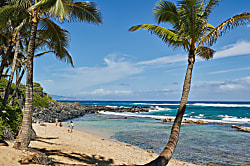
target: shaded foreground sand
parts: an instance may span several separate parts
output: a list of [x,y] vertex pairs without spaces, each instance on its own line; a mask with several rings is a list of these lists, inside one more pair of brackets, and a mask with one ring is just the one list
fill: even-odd
[[[46,124],[46,126],[41,126],[37,124],[33,124],[33,127],[37,134],[37,139],[31,142],[30,147],[45,153],[51,158],[55,165],[96,165],[97,162],[99,166],[100,165],[123,165],[144,164],[154,159],[156,155],[122,143],[104,139],[96,137],[92,135],[74,130],[72,133],[68,133],[67,128],[55,126],[55,124]],[[16,150],[12,148],[13,143],[9,142],[10,146],[6,147],[0,146],[0,166],[14,166],[21,165],[17,162],[21,157],[26,155],[26,152]],[[180,162],[177,160],[172,159],[168,165],[173,166],[186,166],[189,164]],[[37,165],[35,164],[29,164],[32,165]]]

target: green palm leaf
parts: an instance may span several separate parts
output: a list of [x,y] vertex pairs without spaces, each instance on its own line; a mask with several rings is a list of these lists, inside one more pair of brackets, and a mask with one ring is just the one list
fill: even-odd
[[161,1],[155,6],[154,11],[154,17],[158,24],[162,22],[168,22],[174,25],[174,26],[178,25],[178,24],[180,20],[180,14],[178,10],[178,9],[173,2],[165,1]]
[[244,25],[250,22],[250,13],[245,12],[234,16],[225,21],[216,27],[212,30],[205,36],[204,36],[203,40],[200,41],[200,45],[201,44],[213,45],[217,40],[220,37],[229,30],[234,28],[240,25]]
[[63,20],[72,21],[86,21],[90,23],[94,23],[99,24],[97,23],[102,23],[102,18],[100,10],[96,8],[96,7],[95,3],[89,2],[81,2],[71,3],[74,1],[64,0],[43,0],[34,5],[29,9],[32,10],[36,9],[39,7],[42,12],[40,14],[46,13],[48,15],[57,17],[61,23]]
[[208,47],[202,46],[200,46],[197,50],[197,52],[196,52],[198,56],[200,56],[202,58],[207,60],[212,59],[216,51]]
[[213,8],[219,5],[219,3],[223,0],[209,0],[209,1],[204,11],[202,16],[206,19],[207,19],[211,12]]
[[97,9],[95,4],[91,2],[78,2],[70,4],[70,5],[72,9],[72,14],[71,19],[74,21],[86,21],[90,23],[97,23],[95,24],[101,23],[102,25],[102,17],[101,13],[99,9]]
[[140,25],[133,26],[128,30],[131,31],[136,31],[142,29],[146,30],[152,34],[154,34],[158,36],[160,38],[166,43],[173,46],[177,47],[182,46],[183,42],[179,36],[173,31],[162,27],[157,25],[147,24],[144,24]]
[[66,48],[68,47],[70,39],[69,34],[69,32],[61,28],[56,24],[52,21],[46,18],[44,18],[40,20],[41,31],[38,31],[41,33],[38,33],[38,40],[41,40],[43,44],[39,44],[41,45],[41,47],[45,45],[52,51],[55,51],[56,57],[59,58],[59,59],[71,64],[73,66],[74,66],[72,57],[68,52]]
[[5,5],[7,6],[3,6],[0,11],[0,27],[3,26],[5,26],[8,22],[10,18],[13,14],[14,11],[15,13],[16,8],[17,10],[16,6],[11,6]]
[[43,54],[52,53],[57,53],[54,51],[47,51],[34,55],[34,57],[39,57],[45,55]]

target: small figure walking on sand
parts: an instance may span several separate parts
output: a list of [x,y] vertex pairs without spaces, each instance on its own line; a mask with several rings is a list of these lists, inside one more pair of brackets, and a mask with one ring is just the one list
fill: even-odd
[[56,127],[58,123],[58,119],[56,117],[55,121]]
[[70,132],[70,124],[71,123],[67,122],[68,132]]
[[73,121],[71,121],[70,126],[70,131],[72,134],[73,131],[74,125]]
[[59,125],[61,128],[63,126],[62,122],[60,122]]

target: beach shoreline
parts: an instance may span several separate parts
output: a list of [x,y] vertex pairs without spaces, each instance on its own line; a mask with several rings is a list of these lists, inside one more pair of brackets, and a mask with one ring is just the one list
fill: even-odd
[[[55,165],[97,165],[125,165],[144,164],[152,160],[158,156],[153,153],[149,153],[143,150],[121,142],[115,140],[98,137],[84,132],[75,130],[71,133],[69,133],[66,127],[62,127],[57,126],[53,123],[46,123],[42,126],[38,124],[33,123],[33,127],[37,134],[37,139],[30,142],[30,148],[41,151],[47,155],[52,160]],[[9,147],[0,146],[0,166],[15,166],[22,165],[17,161],[28,153],[17,150],[12,148],[13,142],[9,142]],[[194,165],[192,164],[186,163],[173,159],[172,159],[168,165],[173,166],[183,166]],[[36,164],[29,164],[32,165],[38,165]],[[67,124],[64,122],[64,126]]]

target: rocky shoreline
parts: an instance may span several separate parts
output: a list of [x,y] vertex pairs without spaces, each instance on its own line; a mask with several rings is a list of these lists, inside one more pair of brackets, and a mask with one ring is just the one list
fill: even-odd
[[33,122],[37,122],[42,121],[52,123],[54,123],[56,118],[58,121],[62,121],[71,119],[79,117],[89,113],[97,113],[100,111],[123,112],[133,112],[131,113],[140,112],[148,112],[150,108],[144,107],[137,107],[135,106],[130,108],[126,107],[119,107],[119,108],[100,106],[85,106],[77,102],[72,103],[68,102],[56,102],[58,103],[49,102],[49,106],[48,108],[40,107],[33,107]]
[[[57,118],[59,122],[83,116],[86,114],[94,113],[98,113],[99,111],[120,112],[130,112],[134,113],[139,112],[149,112],[150,108],[146,107],[142,107],[134,106],[130,108],[128,107],[116,107],[94,106],[85,106],[78,102],[71,103],[69,102],[58,102],[56,103],[50,102],[48,108],[38,107],[33,107],[33,121],[34,123],[42,121],[44,122],[53,123],[54,123]],[[213,123],[207,122],[203,120],[195,120],[183,119],[182,124],[182,125],[193,124],[201,125],[212,124],[216,124],[223,125],[220,123]],[[249,127],[245,127],[239,126],[235,127],[232,126],[233,128],[237,128],[237,131],[241,131],[250,132],[250,131]],[[169,118],[165,119],[156,119],[164,122],[162,123],[174,122],[174,118]],[[123,117],[126,118],[128,117]]]
[[34,123],[42,121],[52,123],[54,123],[56,118],[58,121],[62,121],[71,119],[79,117],[84,115],[87,113],[95,113],[96,111],[97,110],[91,107],[84,106],[81,104],[77,102],[73,103],[65,103],[59,102],[55,103],[51,102],[49,103],[49,107],[46,108],[42,107],[33,107],[33,117],[32,115],[33,121]]

